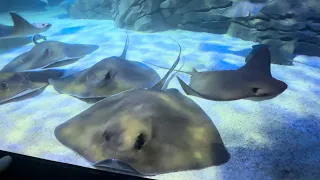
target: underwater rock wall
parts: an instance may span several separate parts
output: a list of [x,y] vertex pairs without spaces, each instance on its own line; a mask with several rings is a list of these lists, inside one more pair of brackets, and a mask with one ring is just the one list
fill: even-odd
[[312,56],[320,56],[320,6],[315,3],[319,0],[306,0],[302,1],[294,0],[276,0],[269,3],[262,9],[260,13],[255,16],[247,18],[233,20],[227,32],[229,35],[246,40],[254,41],[265,44],[269,44],[277,47],[290,53],[307,55]]
[[111,14],[112,0],[76,0],[74,4],[70,7],[69,11],[69,15],[73,18],[77,18],[92,19],[111,19]]
[[42,2],[39,0],[0,0],[0,12],[18,11],[22,10],[37,11],[44,11],[46,6],[46,3]]
[[[166,30],[176,28],[187,30],[213,33],[218,34],[227,34],[231,36],[243,39],[271,45],[275,50],[291,54],[300,54],[314,56],[320,56],[320,6],[316,4],[317,0],[262,0],[258,2],[269,1],[258,14],[251,16],[234,18],[222,16],[222,14],[236,4],[237,0],[137,0],[77,0],[70,10],[71,17],[82,18],[108,19],[111,18],[115,20],[117,27],[134,30],[152,32]],[[277,64],[292,64],[283,60]]]

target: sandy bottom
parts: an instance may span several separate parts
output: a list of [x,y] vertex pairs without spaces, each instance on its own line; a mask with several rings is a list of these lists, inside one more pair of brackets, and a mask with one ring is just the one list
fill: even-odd
[[[151,178],[162,179],[286,179],[315,179],[320,176],[320,75],[319,69],[297,63],[293,66],[286,66],[272,65],[272,73],[274,77],[286,82],[289,87],[283,94],[271,100],[256,102],[241,100],[226,102],[215,102],[189,96],[205,110],[217,127],[232,157],[228,163],[218,167],[212,167],[201,170],[172,173],[159,175]],[[83,166],[91,167],[89,163],[78,155],[58,142],[55,138],[53,132],[56,126],[66,121],[91,106],[77,99],[61,94],[54,90],[52,86],[48,86],[40,95],[22,101],[5,104],[0,106],[0,149],[51,160]],[[127,55],[128,59],[144,62],[149,62],[170,68],[178,54],[178,47],[168,36],[172,37],[182,45],[182,70],[190,71],[194,67],[200,71],[206,70],[235,69],[244,65],[245,58],[255,43],[221,35],[176,30],[152,34],[129,31],[130,43]],[[54,9],[44,13],[21,12],[21,15],[35,22],[49,22],[54,25],[50,30],[44,33],[49,39],[70,43],[96,44],[100,46],[99,50],[81,59],[77,62],[62,68],[77,70],[88,68],[106,57],[121,54],[125,40],[125,31],[115,27],[113,21],[101,20],[77,20],[64,18],[65,11]],[[29,44],[0,55],[0,68],[5,65],[18,55],[31,49],[33,45]],[[320,58],[299,56],[294,60],[311,64],[320,68]],[[177,88],[184,94],[175,78],[169,83],[169,88]],[[1,14],[0,23],[10,24],[10,20],[7,14]],[[151,66],[162,76],[168,71]],[[183,74],[177,74],[188,83],[190,78]]]

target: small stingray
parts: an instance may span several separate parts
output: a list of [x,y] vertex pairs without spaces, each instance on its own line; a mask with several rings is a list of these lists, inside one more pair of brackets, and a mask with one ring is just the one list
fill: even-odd
[[13,26],[9,26],[0,24],[0,39],[15,38],[19,37],[23,37],[32,36],[39,33],[44,32],[51,28],[52,26],[51,24],[47,23],[30,23],[19,15],[13,12],[9,12],[10,15],[13,22]]
[[12,100],[15,99],[19,98],[28,94],[32,93],[45,87],[49,84],[47,79],[54,78],[58,78],[64,75],[64,70],[52,69],[53,70],[48,70],[29,72],[19,72],[21,73],[13,72],[0,72],[0,104],[2,104]]
[[159,81],[160,77],[156,71],[140,62],[135,61],[125,60],[128,46],[128,34],[127,36],[125,46],[121,56],[113,56],[102,60],[91,67],[82,71],[78,72],[66,77],[60,79],[52,80],[48,81],[54,86],[56,90],[62,93],[71,95],[77,98],[85,100],[92,99],[97,99],[97,100],[128,90],[141,87],[151,87]]
[[49,68],[54,66],[57,67],[59,63],[67,62],[70,60],[79,59],[97,50],[99,47],[98,45],[82,44],[71,44],[55,41],[43,41],[37,44],[29,51],[22,54],[18,56],[5,66],[1,71],[8,72],[17,72],[37,69],[44,68]]
[[255,101],[260,101],[274,98],[287,89],[287,84],[272,77],[270,69],[271,62],[270,53],[267,45],[254,45],[253,48],[252,53],[250,53],[251,58],[248,61],[244,66],[236,70],[207,71],[203,72],[197,72],[194,68],[191,78],[189,86],[178,77],[179,82],[186,94],[217,101],[223,101],[243,99],[247,99]]
[[105,169],[112,168],[115,164],[121,170],[133,173],[139,173],[143,175],[155,175],[155,174],[204,168],[225,163],[230,159],[230,155],[227,150],[216,127],[210,118],[196,103],[186,96],[184,96],[176,89],[164,89],[163,87],[167,80],[170,74],[179,62],[181,51],[181,46],[178,58],[171,68],[161,80],[151,88],[139,88],[123,92],[104,99],[62,124],[56,127],[55,134],[56,138],[64,145],[73,150],[90,162],[97,168]]
[[[209,71],[199,72],[194,68],[192,72],[182,71],[177,71],[191,75],[190,85],[188,85],[181,79],[178,77],[179,82],[186,94],[199,97],[210,100],[219,101],[228,101],[241,99],[245,99],[255,101],[261,101],[271,99],[279,95],[287,89],[287,84],[272,77],[270,69],[271,61],[268,45],[261,44],[252,46],[253,48],[246,59],[247,63],[242,67],[236,70],[231,70]],[[160,68],[168,69],[151,63],[145,62]]]

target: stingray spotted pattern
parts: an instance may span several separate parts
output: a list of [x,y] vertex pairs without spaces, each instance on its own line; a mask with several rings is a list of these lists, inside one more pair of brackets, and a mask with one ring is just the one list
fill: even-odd
[[31,50],[20,55],[15,58],[9,63],[5,66],[3,68],[1,71],[6,72],[15,72],[31,70],[44,68],[48,68],[54,66],[59,66],[58,64],[66,61],[75,59],[79,59],[83,57],[96,51],[99,47],[98,45],[80,44],[72,44],[55,41],[43,41],[43,42],[36,44]]
[[86,110],[60,125],[55,130],[55,137],[63,144],[76,152],[92,163],[98,168],[102,168],[109,167],[111,162],[116,161],[120,164],[124,164],[141,173],[147,175],[151,175],[171,172],[205,168],[211,166],[224,164],[231,158],[225,146],[217,129],[210,118],[194,101],[183,95],[176,89],[162,89],[168,77],[180,61],[181,48],[177,59],[171,68],[163,78],[151,88],[139,88],[123,92],[102,100],[92,106]]
[[159,81],[160,77],[156,71],[142,63],[137,61],[126,60],[126,56],[128,47],[128,33],[127,35],[126,42],[123,50],[121,56],[114,56],[106,58],[100,61],[91,67],[82,71],[73,74],[69,76],[58,79],[50,80],[49,81],[54,87],[58,91],[61,93],[68,94],[75,97],[82,99],[98,99],[103,98],[125,91],[137,88],[144,88],[151,87]]

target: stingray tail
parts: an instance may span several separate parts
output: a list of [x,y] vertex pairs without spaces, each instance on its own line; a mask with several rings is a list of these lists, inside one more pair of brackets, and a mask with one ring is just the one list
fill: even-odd
[[181,52],[181,47],[179,43],[173,39],[171,38],[179,47],[179,54],[176,60],[170,69],[160,81],[151,88],[156,89],[162,89],[167,80],[169,76],[174,70],[178,64],[180,60]]
[[[164,69],[170,70],[170,68],[165,67],[157,65],[152,63],[146,62],[144,60],[144,63],[149,64],[151,65],[159,68]],[[191,75],[194,73],[192,72],[185,71],[179,70],[172,70],[174,71],[187,74]]]
[[41,43],[37,41],[41,40],[46,41],[47,40],[46,36],[40,35],[41,34],[36,34],[32,36],[32,40],[35,45]]
[[206,98],[205,97],[189,86],[180,78],[177,76],[178,81],[184,91],[187,95],[190,95],[202,98]]
[[14,25],[13,30],[14,35],[15,33],[19,33],[25,29],[34,29],[35,27],[25,19],[16,13],[14,12],[9,12],[10,15]]
[[126,56],[129,42],[129,37],[127,36],[129,36],[126,30],[126,39],[125,46],[121,55],[120,54],[120,58],[125,59],[126,59]]
[[33,71],[21,72],[24,74],[33,82],[41,82],[45,83],[49,82],[49,79],[57,79],[65,75],[66,70],[62,69],[43,69],[45,70]]

